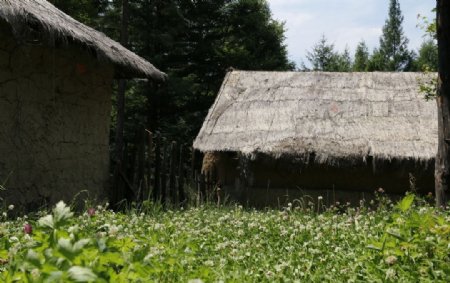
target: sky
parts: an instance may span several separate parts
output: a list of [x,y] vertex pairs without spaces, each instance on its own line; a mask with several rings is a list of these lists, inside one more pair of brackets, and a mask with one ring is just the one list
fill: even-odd
[[[365,40],[371,51],[379,45],[379,39],[382,32],[382,28],[388,16],[389,0],[268,0],[274,19],[285,22],[286,34],[286,44],[288,48],[289,58],[299,66],[302,61],[307,65],[306,55],[324,34],[329,43],[334,44],[335,49],[342,52],[347,45],[352,54],[360,41]],[[436,4],[436,0],[400,0],[401,11],[404,17],[403,28],[405,36],[409,39],[409,48],[414,50],[418,49],[423,41],[424,32],[416,26],[421,22],[417,17],[418,13],[431,19],[435,17],[431,11]]]

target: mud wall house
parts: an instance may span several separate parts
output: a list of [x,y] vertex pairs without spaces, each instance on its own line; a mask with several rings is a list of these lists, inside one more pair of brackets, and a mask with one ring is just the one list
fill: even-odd
[[0,5],[0,184],[4,185],[4,190],[0,191],[0,197],[10,203],[21,204],[29,206],[55,202],[61,199],[69,201],[81,190],[88,190],[91,197],[102,195],[109,178],[109,140],[111,97],[113,80],[119,78],[146,78],[163,81],[166,75],[158,70],[151,64],[104,35],[76,21],[59,10],[45,0],[1,0]]
[[321,195],[329,203],[336,200],[355,201],[381,187],[389,193],[402,193],[411,188],[426,192],[434,190],[434,158],[437,151],[437,109],[434,101],[426,101],[419,91],[418,83],[425,80],[425,75],[416,73],[373,73],[263,72],[234,71],[227,74],[220,91],[194,143],[194,148],[204,153],[203,170],[215,176],[227,193],[241,201],[253,203],[271,203],[284,200],[288,194],[291,199],[304,195],[315,197]]

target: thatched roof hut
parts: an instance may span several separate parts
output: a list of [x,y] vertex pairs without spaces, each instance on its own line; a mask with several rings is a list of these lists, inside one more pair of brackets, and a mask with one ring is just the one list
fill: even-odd
[[435,102],[425,100],[423,94],[419,93],[419,81],[426,81],[427,75],[416,73],[335,73],[313,72],[270,72],[234,71],[227,74],[221,89],[194,143],[194,148],[206,153],[236,152],[255,159],[259,154],[276,159],[289,157],[318,165],[339,167],[344,164],[365,164],[369,160],[381,162],[397,162],[410,161],[414,163],[431,164],[437,151],[437,111]]
[[194,143],[194,147],[202,152],[215,151],[239,151],[247,154],[261,152],[276,156],[281,154],[296,155],[315,153],[317,162],[332,162],[337,159],[363,159],[370,155],[380,160],[390,158],[426,160],[433,159],[437,150],[437,113],[435,103],[425,100],[418,90],[418,82],[424,75],[415,73],[339,73],[265,72],[235,71],[227,74],[222,87]]
[[78,44],[91,52],[92,56],[100,60],[109,62],[115,66],[115,78],[149,78],[157,80],[164,80],[166,75],[156,68],[150,63],[122,46],[102,33],[91,28],[75,20],[58,9],[46,0],[2,0],[0,4],[0,19],[8,23],[11,27],[16,39],[27,41],[40,39],[40,41],[51,45],[61,45]]
[[153,65],[104,35],[74,20],[44,0],[1,0],[0,6],[0,137],[0,183],[6,189],[0,188],[0,198],[7,202],[32,209],[61,200],[71,201],[81,191],[88,191],[90,199],[105,196],[109,178],[109,138],[112,86],[114,78],[129,78],[138,77],[161,81],[167,77]]

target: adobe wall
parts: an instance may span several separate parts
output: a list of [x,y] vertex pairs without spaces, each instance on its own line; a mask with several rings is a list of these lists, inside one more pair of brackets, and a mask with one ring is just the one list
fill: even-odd
[[44,44],[32,43],[19,45],[13,38],[7,27],[0,25],[0,184],[5,183],[6,190],[0,192],[0,196],[9,204],[23,205],[30,209],[34,209],[45,203],[49,204],[62,200],[71,201],[75,194],[83,190],[89,190],[90,196],[103,195],[108,179],[109,161],[109,132],[113,70],[112,66],[100,64],[86,52],[76,47],[47,48]]
[[[374,197],[373,192],[379,188],[383,188],[387,193],[400,196],[411,188],[411,180],[420,193],[434,192],[434,180],[433,176],[434,166],[426,166],[412,162],[381,161],[373,163],[372,162],[336,167],[311,163],[305,166],[304,161],[293,158],[284,158],[276,159],[266,156],[257,156],[256,159],[243,162],[236,154],[224,152],[205,153],[203,171],[214,170],[218,181],[222,186],[224,190],[233,200],[257,206],[284,204],[288,202],[306,195],[315,199],[319,196],[324,197],[326,203],[330,204],[336,201],[343,203],[348,202],[357,204],[361,198],[370,199]],[[244,166],[247,173],[244,177],[240,172]],[[414,181],[410,178],[410,174],[415,177]]]

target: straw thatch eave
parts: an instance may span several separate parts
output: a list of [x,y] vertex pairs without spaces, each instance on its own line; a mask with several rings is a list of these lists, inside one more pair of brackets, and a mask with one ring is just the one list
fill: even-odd
[[44,43],[51,46],[75,43],[88,50],[96,59],[108,62],[115,66],[115,78],[149,78],[158,81],[164,81],[167,75],[157,69],[153,65],[103,34],[75,20],[61,11],[45,0],[2,0],[0,3],[0,19],[7,23],[10,27],[15,37],[20,41],[27,41],[27,37],[34,34],[39,33]]
[[284,156],[295,156],[321,164],[339,165],[346,163],[372,162],[385,160],[398,162],[411,161],[430,164],[434,158],[437,151],[437,114],[435,102],[426,100],[418,90],[419,82],[428,80],[430,75],[415,73],[321,73],[233,71],[227,75],[216,100],[210,110],[194,143],[194,148],[203,152],[238,152],[249,156],[268,155],[277,158]]

